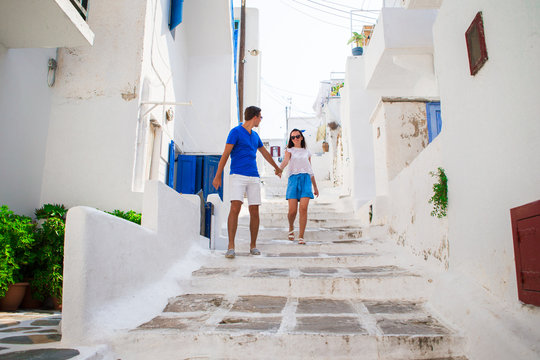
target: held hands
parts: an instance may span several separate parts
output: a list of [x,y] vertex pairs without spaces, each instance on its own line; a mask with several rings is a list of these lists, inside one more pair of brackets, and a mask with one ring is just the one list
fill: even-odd
[[276,175],[280,178],[281,178],[283,170],[280,168],[276,168],[275,171],[275,175]]

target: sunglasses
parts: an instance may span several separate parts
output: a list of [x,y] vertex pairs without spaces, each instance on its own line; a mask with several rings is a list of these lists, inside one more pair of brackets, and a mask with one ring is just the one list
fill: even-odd
[[291,136],[291,139],[301,139],[302,137],[302,135],[297,135],[295,136]]

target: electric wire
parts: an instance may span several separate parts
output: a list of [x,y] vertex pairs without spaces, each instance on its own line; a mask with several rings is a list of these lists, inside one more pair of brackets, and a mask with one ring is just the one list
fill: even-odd
[[310,113],[299,109],[299,108],[295,106],[293,107],[291,103],[289,103],[289,99],[286,98],[282,95],[278,93],[274,90],[270,88],[264,89],[263,87],[263,94],[265,93],[271,98],[275,101],[282,106],[285,106],[290,108],[292,113],[293,108],[295,112],[300,113],[307,115],[313,116],[314,112]]
[[[350,20],[352,19],[349,17],[344,16],[327,11],[321,9],[316,7],[305,4],[297,0],[288,0],[298,4],[318,11],[324,13],[340,18]],[[365,20],[362,20],[353,18],[352,20],[358,22],[366,23],[368,24],[372,24],[377,20],[373,18],[367,18],[372,21],[369,22]]]
[[[350,15],[352,14],[348,11],[342,10],[328,5],[322,4],[312,0],[305,0],[307,1],[323,7],[329,8],[336,11],[340,12]],[[354,13],[351,15],[356,16],[366,18],[370,20],[375,20],[374,18],[368,17],[364,15],[354,14]],[[299,1],[295,0],[293,0],[297,2]]]
[[350,30],[350,28],[348,27],[333,23],[326,21],[309,14],[298,9],[286,3],[282,0],[280,0],[281,3],[286,6],[291,8],[304,15],[310,18],[317,20],[317,21],[331,25],[345,29]]
[[263,85],[267,86],[276,90],[284,92],[288,94],[291,94],[305,97],[314,98],[314,96],[312,95],[305,94],[292,91],[277,87],[271,84],[265,79],[261,77],[262,82],[263,80]]
[[360,10],[358,7],[353,7],[348,5],[326,0],[328,1],[324,1],[327,3],[339,6],[352,10],[359,10],[364,12],[373,13],[378,13],[381,11],[379,10],[366,10],[364,9],[364,5],[365,1],[363,2],[361,8],[360,6]]

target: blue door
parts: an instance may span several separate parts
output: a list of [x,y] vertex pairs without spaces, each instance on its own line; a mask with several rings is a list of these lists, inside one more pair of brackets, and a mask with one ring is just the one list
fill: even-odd
[[166,184],[172,188],[174,188],[174,175],[175,155],[175,146],[174,141],[171,141],[169,145],[169,150],[168,163],[169,161],[168,168],[168,174]]
[[212,182],[217,172],[218,166],[220,159],[220,155],[205,155],[204,158],[203,184],[203,191],[204,197],[206,200],[208,195],[214,193],[218,193],[222,201],[223,199],[223,173],[222,176],[222,186],[217,190],[213,187]]
[[197,156],[191,155],[178,155],[178,164],[177,175],[176,190],[180,193],[195,194],[196,187],[195,180],[196,182],[197,160]]
[[426,107],[427,121],[429,142],[430,144],[441,131],[442,127],[441,108],[440,102],[432,102],[426,103]]

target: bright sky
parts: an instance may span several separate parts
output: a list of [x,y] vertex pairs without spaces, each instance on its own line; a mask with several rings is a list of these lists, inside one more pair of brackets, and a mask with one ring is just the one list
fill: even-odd
[[[351,45],[346,44],[351,35],[350,9],[380,10],[383,0],[246,0],[246,7],[259,8],[259,47],[261,51],[261,106],[264,119],[260,126],[259,132],[263,138],[285,137],[285,110],[290,98],[292,110],[291,116],[308,116],[315,115],[312,107],[319,89],[320,82],[331,78],[340,78],[344,77],[346,58],[351,55]],[[358,12],[354,16],[353,31],[361,31],[362,25],[375,23],[378,12]],[[234,0],[235,7],[240,7],[240,0]]]

